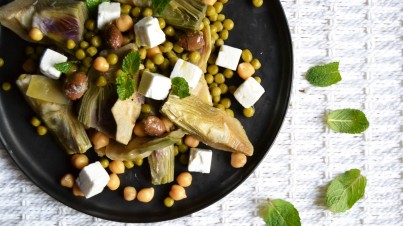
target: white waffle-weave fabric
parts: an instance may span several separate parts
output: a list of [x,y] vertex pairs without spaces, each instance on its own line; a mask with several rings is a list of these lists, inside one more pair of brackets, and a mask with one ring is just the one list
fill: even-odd
[[[403,225],[403,71],[403,0],[281,0],[288,18],[293,40],[295,60],[294,82],[291,101],[286,119],[274,146],[255,172],[237,189],[217,203],[192,215],[175,220],[158,223],[158,225],[264,225],[263,220],[257,216],[258,207],[268,198],[280,198],[292,202],[299,211],[302,223],[306,226],[333,225]],[[125,225],[120,223],[107,221],[83,214],[63,205],[44,193],[22,174],[4,150],[0,150],[0,225]],[[335,215],[326,210],[325,205],[324,190],[329,181],[339,174],[353,168],[359,168],[367,178],[368,182],[365,196],[348,212]],[[357,135],[340,134],[331,132],[322,121],[328,111],[342,108],[356,108],[365,111],[371,125],[365,133]],[[310,86],[303,75],[311,66],[332,61],[340,61],[340,68],[343,79],[340,83],[327,88],[317,88]]]

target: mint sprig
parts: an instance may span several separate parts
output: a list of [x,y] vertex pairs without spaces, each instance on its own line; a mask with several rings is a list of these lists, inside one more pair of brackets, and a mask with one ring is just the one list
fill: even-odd
[[65,74],[67,74],[75,64],[79,63],[79,61],[67,61],[69,62],[58,63],[54,65],[54,68],[59,71]]
[[176,77],[171,80],[172,85],[171,88],[171,94],[178,96],[181,99],[190,96],[188,83],[187,82],[184,78],[180,77]]
[[86,4],[89,11],[95,11],[97,9],[98,5],[104,2],[110,2],[110,0],[86,0]]
[[298,210],[289,202],[281,199],[277,199],[273,200],[269,200],[269,204],[259,211],[259,215],[262,217],[265,222],[267,226],[299,226],[302,224],[301,223]]
[[369,123],[365,115],[362,111],[355,109],[342,109],[338,110],[335,110],[330,112],[326,118],[326,122],[331,129],[336,132],[346,133],[351,134],[356,134],[364,132],[369,126]]
[[139,53],[134,51],[129,53],[124,57],[122,64],[122,71],[118,76],[116,79],[117,91],[117,92],[119,99],[124,100],[130,97],[134,93],[135,89],[135,82],[132,78],[132,76],[138,72],[141,61]]
[[365,176],[362,176],[360,170],[356,169],[352,169],[338,176],[330,182],[330,184],[327,189],[326,195],[327,203],[328,208],[334,213],[344,212],[348,210],[360,199],[364,196],[367,181]]
[[342,78],[339,71],[339,62],[335,62],[327,64],[316,66],[309,69],[306,75],[307,80],[314,86],[322,87],[326,87],[335,84],[340,81],[342,80]]

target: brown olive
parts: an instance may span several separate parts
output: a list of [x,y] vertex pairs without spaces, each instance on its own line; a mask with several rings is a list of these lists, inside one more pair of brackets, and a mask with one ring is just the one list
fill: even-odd
[[111,23],[111,24],[108,25],[105,30],[105,41],[108,47],[112,48],[110,49],[115,49],[115,50],[121,47],[123,43],[123,36],[121,32],[116,25]]
[[148,116],[147,118],[143,120],[145,133],[151,136],[160,136],[166,132],[166,130],[164,122],[159,118],[155,116]]
[[189,51],[192,51],[201,49],[205,44],[205,39],[204,41],[203,33],[199,31],[188,31],[179,36],[178,45]]
[[69,76],[68,76],[65,82],[64,87],[65,94],[69,99],[74,100],[81,98],[85,91],[87,90],[88,86],[88,79],[85,73],[83,72],[78,72],[74,74]]

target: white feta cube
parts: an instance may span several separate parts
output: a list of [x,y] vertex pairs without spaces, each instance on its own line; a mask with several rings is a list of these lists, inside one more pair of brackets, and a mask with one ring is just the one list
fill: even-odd
[[142,75],[138,90],[138,92],[145,96],[146,97],[157,100],[161,100],[165,99],[168,95],[171,88],[171,81],[169,78],[159,74],[155,73],[151,73],[147,71],[145,71]]
[[200,79],[203,74],[202,70],[197,66],[189,62],[185,61],[181,59],[178,59],[171,73],[170,78],[180,77],[184,78],[187,82],[190,88],[192,89],[196,87]]
[[141,46],[147,46],[151,48],[157,46],[165,41],[165,34],[161,29],[159,25],[158,19],[153,17],[144,17],[144,18],[137,22],[134,27],[135,35],[136,39],[136,43]]
[[40,64],[40,69],[41,73],[52,79],[59,79],[61,75],[61,72],[54,67],[55,64],[67,62],[68,58],[65,56],[53,50],[49,49],[47,49],[44,53],[41,59]]
[[195,148],[191,148],[190,151],[189,162],[188,167],[188,171],[192,172],[209,173],[210,173],[211,164],[212,160],[212,152],[211,150]]
[[217,57],[216,61],[216,65],[229,69],[234,70],[236,70],[237,67],[242,53],[242,50],[237,48],[226,45],[222,45],[219,51],[218,57]]
[[80,189],[84,194],[86,198],[89,198],[98,194],[102,192],[104,188],[107,184],[109,182],[110,178],[106,170],[104,169],[99,161],[95,162],[86,166],[80,171],[79,176],[76,180],[77,184]]
[[244,108],[248,108],[254,105],[259,99],[263,94],[265,91],[261,84],[256,81],[253,77],[250,77],[242,83],[236,90],[234,93],[235,98]]
[[104,2],[98,5],[98,12],[97,25],[98,29],[102,29],[111,21],[119,18],[121,13],[120,3],[114,2]]

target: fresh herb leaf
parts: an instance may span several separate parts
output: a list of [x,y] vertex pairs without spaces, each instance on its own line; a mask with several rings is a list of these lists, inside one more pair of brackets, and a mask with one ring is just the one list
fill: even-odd
[[104,2],[110,2],[110,0],[86,0],[86,4],[89,11],[95,11],[97,9],[98,5]]
[[67,61],[69,62],[58,63],[54,65],[54,68],[59,71],[65,74],[68,73],[73,66],[79,62],[77,61]]
[[340,110],[336,110],[329,113],[326,119],[326,122],[333,131],[338,132],[344,133],[355,134],[363,132],[369,127],[369,123],[365,115],[362,111],[355,109],[342,109]]
[[269,200],[269,201],[268,205],[264,207],[260,212],[259,210],[259,214],[263,219],[266,223],[267,226],[299,226],[302,224],[301,223],[298,210],[294,207],[291,203],[281,199],[278,199],[274,200]]
[[157,13],[157,14],[161,14],[164,10],[166,6],[170,3],[171,0],[152,0],[152,7],[153,11]]
[[187,82],[184,78],[180,77],[176,77],[171,80],[172,84],[171,90],[171,94],[179,96],[180,99],[190,96],[188,83]]
[[137,73],[139,69],[141,61],[139,53],[137,52],[132,51],[125,56],[122,63],[122,67],[123,71],[129,74],[133,75]]
[[309,69],[306,76],[307,80],[314,86],[325,87],[332,85],[342,80],[342,78],[339,71],[339,62],[335,62],[327,64],[316,66]]
[[133,95],[135,87],[135,83],[134,81],[128,73],[122,72],[121,72],[116,79],[117,91],[117,92],[119,99],[124,100],[128,98]]
[[352,169],[338,176],[332,181],[327,189],[326,195],[328,208],[334,213],[344,212],[348,210],[360,199],[364,196],[367,181],[365,176],[360,175],[360,170],[356,169]]

